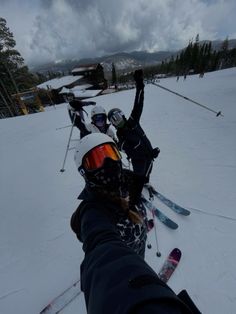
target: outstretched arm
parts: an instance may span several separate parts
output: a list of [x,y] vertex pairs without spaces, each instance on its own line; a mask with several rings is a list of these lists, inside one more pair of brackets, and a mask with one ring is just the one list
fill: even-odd
[[135,122],[139,122],[140,120],[143,109],[144,95],[144,89],[137,89],[136,87],[136,92],[134,104],[133,109],[131,113],[130,118],[131,119]]
[[178,314],[183,313],[187,314],[191,313],[168,286],[161,281],[153,270],[146,264],[144,260],[129,248],[121,240],[119,234],[107,209],[105,203],[100,205],[93,203],[80,207],[73,215],[71,221],[71,227],[78,237],[83,243],[83,248],[85,252],[85,257],[81,267],[81,275],[82,289],[85,295],[86,305],[89,312],[98,314],[113,313],[115,308],[115,313],[120,314],[145,314],[150,308],[154,313],[165,314],[163,313]]

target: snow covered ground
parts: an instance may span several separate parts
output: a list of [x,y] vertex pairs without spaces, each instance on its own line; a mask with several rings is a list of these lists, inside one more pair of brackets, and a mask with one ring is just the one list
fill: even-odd
[[[208,106],[217,111],[221,110],[225,117],[220,117],[166,91],[152,85],[147,85],[145,89],[145,105],[141,123],[154,146],[160,147],[161,152],[154,166],[151,181],[162,193],[191,211],[190,217],[181,217],[156,200],[155,204],[167,215],[179,224],[179,228],[173,232],[157,221],[159,244],[162,258],[155,257],[155,244],[153,231],[149,237],[154,249],[146,250],[146,260],[157,272],[171,248],[178,247],[182,250],[182,258],[177,270],[169,282],[170,287],[178,292],[185,287],[203,313],[226,314],[235,313],[236,305],[236,211],[236,86],[236,68],[205,74],[204,78],[189,76],[185,82],[182,77],[177,83],[175,78],[162,79],[160,84]],[[69,151],[65,173],[60,173],[70,129],[57,129],[70,124],[65,104],[45,112],[8,119],[0,120],[0,165],[1,169],[0,182],[0,314],[37,314],[52,299],[59,294],[79,277],[79,270],[83,255],[81,246],[70,229],[69,223],[71,215],[78,205],[77,197],[83,186],[83,181],[75,167],[73,159],[73,151]],[[118,106],[128,115],[133,104],[134,90],[127,91],[94,98],[99,105],[103,105],[107,110]],[[83,295],[63,310],[63,314],[85,313]],[[78,138],[78,131],[74,130],[73,139]]]

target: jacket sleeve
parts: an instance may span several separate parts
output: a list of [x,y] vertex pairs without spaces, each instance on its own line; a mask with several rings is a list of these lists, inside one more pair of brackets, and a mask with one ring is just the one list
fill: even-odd
[[138,123],[140,120],[143,109],[144,99],[144,88],[141,89],[137,88],[136,87],[136,92],[135,97],[134,104],[129,120],[134,123]]
[[161,281],[153,270],[146,264],[144,260],[129,248],[121,240],[111,217],[104,207],[98,208],[96,204],[89,204],[83,208],[76,211],[73,215],[71,221],[71,227],[78,237],[83,243],[83,248],[85,252],[85,257],[81,267],[81,279],[82,289],[84,293],[88,313],[102,314],[106,313],[123,314],[134,313],[145,314],[150,307],[155,313],[164,314],[164,313],[175,314],[183,313],[187,314],[191,313],[169,287]]

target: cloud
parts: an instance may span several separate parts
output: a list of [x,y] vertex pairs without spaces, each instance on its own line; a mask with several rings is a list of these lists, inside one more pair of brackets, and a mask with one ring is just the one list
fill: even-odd
[[20,7],[16,10],[17,0],[7,1],[0,0],[9,26],[13,32],[17,43],[17,47],[27,62],[54,60],[72,58],[78,59],[122,51],[145,50],[153,51],[166,49],[173,50],[181,48],[186,45],[191,38],[195,38],[196,34],[200,33],[200,39],[218,39],[235,34],[236,24],[234,17],[236,10],[236,4],[234,0],[140,0],[129,1],[125,0],[60,0],[25,0]]

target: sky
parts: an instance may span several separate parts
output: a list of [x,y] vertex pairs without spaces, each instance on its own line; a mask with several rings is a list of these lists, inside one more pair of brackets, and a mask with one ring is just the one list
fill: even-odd
[[[177,214],[156,199],[153,202],[161,211],[179,225],[178,229],[172,231],[156,219],[158,243],[161,257],[156,257],[155,229],[147,235],[153,249],[146,249],[146,261],[157,273],[171,249],[178,247],[182,252],[181,260],[169,282],[170,287],[177,293],[183,289],[187,290],[202,313],[211,314],[234,314],[236,307],[236,213],[235,209],[236,199],[235,179],[236,175],[236,108],[235,104],[236,94],[235,84],[236,68],[207,73],[201,78],[197,75],[188,76],[185,81],[181,76],[178,82],[175,77],[159,80],[161,85],[188,97],[216,111],[221,110],[224,116],[217,117],[214,113],[151,84],[146,84],[144,106],[140,122],[153,146],[160,148],[160,153],[153,165],[150,181],[160,192],[178,204],[190,210],[191,214],[187,218]],[[84,256],[80,243],[70,228],[70,218],[80,202],[77,198],[84,186],[84,181],[77,170],[74,161],[74,149],[69,150],[63,172],[59,172],[62,166],[71,129],[66,103],[55,107],[51,106],[44,112],[0,120],[0,166],[0,314],[38,314],[54,298],[80,278],[80,264]],[[91,98],[98,104],[107,110],[118,106],[127,117],[131,114],[135,91],[133,89]],[[83,293],[61,312],[61,314],[85,314]],[[79,134],[78,130],[74,128],[70,148],[75,147]],[[85,120],[89,121],[91,106],[85,108],[89,115]],[[127,164],[127,158],[122,161]]]
[[26,63],[30,64],[68,59],[80,59],[86,57],[94,57],[123,51],[127,52],[137,50],[157,51],[164,50],[175,50],[180,49],[187,45],[190,40],[195,38],[198,33],[202,40],[207,39],[212,40],[217,39],[236,38],[236,22],[235,18],[236,6],[235,0],[134,0],[130,1],[124,0],[16,0],[0,0],[0,16],[7,20],[7,25],[13,33],[17,44],[16,48],[20,51]]

